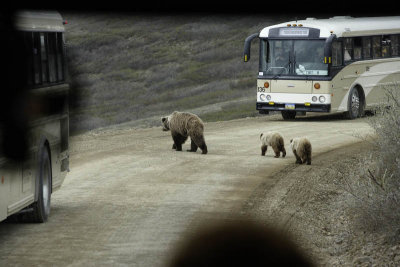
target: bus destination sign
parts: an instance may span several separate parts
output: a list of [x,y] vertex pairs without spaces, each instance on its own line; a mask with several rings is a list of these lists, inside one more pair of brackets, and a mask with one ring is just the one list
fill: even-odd
[[304,37],[308,37],[309,33],[309,29],[307,28],[280,28],[279,31],[279,35],[282,36],[293,36]]

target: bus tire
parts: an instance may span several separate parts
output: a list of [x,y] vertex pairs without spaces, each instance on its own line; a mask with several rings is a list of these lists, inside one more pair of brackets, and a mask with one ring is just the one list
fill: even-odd
[[348,111],[344,114],[346,118],[352,120],[362,116],[362,114],[364,109],[364,105],[363,103],[362,96],[359,91],[356,87],[354,87],[350,90],[349,94],[348,103]]
[[282,116],[284,120],[294,120],[296,116],[296,112],[294,111],[281,111]]
[[28,222],[42,223],[46,221],[50,213],[51,196],[52,178],[52,173],[50,157],[48,150],[46,146],[44,146],[40,154],[39,163],[38,184],[39,182],[38,193],[38,197],[37,201],[32,204],[30,211],[24,219],[25,222],[30,221]]

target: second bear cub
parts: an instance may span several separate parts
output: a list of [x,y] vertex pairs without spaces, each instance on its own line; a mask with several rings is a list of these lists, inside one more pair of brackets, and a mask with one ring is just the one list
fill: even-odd
[[312,147],[310,142],[307,138],[303,137],[297,137],[290,140],[290,146],[296,158],[296,163],[298,164],[302,164],[307,162],[307,165],[311,165],[311,161]]

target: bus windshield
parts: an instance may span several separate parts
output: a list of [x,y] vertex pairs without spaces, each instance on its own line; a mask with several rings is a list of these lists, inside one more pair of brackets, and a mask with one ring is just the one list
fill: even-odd
[[324,50],[325,40],[281,40],[261,39],[260,48],[260,71],[265,75],[289,75],[291,76],[296,75],[300,76],[311,75],[323,76],[328,75],[328,65],[324,63]]

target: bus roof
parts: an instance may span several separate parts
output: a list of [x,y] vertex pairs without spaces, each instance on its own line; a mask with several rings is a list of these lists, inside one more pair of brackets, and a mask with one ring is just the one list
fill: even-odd
[[386,17],[369,17],[357,18],[345,16],[340,16],[327,19],[321,19],[309,18],[302,20],[292,21],[269,26],[261,30],[259,37],[262,38],[267,38],[269,34],[269,30],[273,28],[288,27],[288,24],[293,25],[289,27],[294,29],[293,24],[302,24],[304,28],[316,28],[320,30],[320,38],[326,38],[333,34],[334,34],[338,37],[347,37],[360,36],[377,35],[396,34],[400,34],[400,16]]
[[62,17],[58,12],[54,11],[19,11],[16,13],[15,20],[16,28],[21,31],[30,31],[51,32],[64,32],[65,30]]

